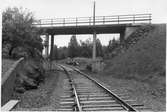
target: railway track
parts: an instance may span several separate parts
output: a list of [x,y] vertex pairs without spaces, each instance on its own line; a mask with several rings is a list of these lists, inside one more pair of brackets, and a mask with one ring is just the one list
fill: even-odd
[[101,84],[94,79],[75,68],[71,68],[61,65],[59,65],[64,71],[67,75],[67,77],[64,81],[64,94],[62,94],[60,104],[60,109],[59,107],[58,111],[132,111],[137,112],[137,111],[145,109],[144,105],[136,103],[136,101],[135,100],[131,100],[127,94],[123,92],[124,93],[121,93],[115,90],[111,91]]

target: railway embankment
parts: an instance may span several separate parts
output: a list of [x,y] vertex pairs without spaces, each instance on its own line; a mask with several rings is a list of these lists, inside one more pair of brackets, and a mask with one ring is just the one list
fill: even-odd
[[[17,71],[19,71],[20,70],[23,63],[23,60],[25,59],[21,58],[15,62],[14,61],[4,60],[3,63],[5,63],[2,68],[3,68],[2,73],[3,74],[2,76],[1,91],[2,89],[1,95],[2,93],[1,105],[3,105],[8,102],[11,98],[14,92],[15,85],[15,81],[17,78]],[[8,65],[11,64],[13,65]]]
[[154,24],[150,26],[145,26],[138,29],[128,37],[128,38],[125,42],[125,47],[121,48],[117,48],[115,51],[115,56],[110,59],[105,60],[106,65],[103,71],[96,74],[91,73],[93,77],[95,77],[111,86],[111,88],[120,89],[122,89],[126,91],[133,97],[137,99],[137,100],[153,110],[158,111],[164,111],[165,109],[165,98],[166,94],[165,90],[166,86],[165,82],[166,72],[165,57],[167,56],[165,55],[166,49],[166,25],[164,24]]
[[9,59],[3,59],[2,71],[2,85],[1,83],[2,91],[2,97],[1,102],[2,100],[2,105],[3,105],[8,102],[8,101],[12,99],[17,99],[18,101],[17,97],[20,93],[20,95],[27,91],[28,90],[33,89],[37,89],[40,83],[43,82],[44,82],[44,78],[45,72],[44,67],[43,67],[41,62],[30,59],[20,58],[20,59],[16,61]]
[[44,83],[40,83],[38,86],[38,89],[34,89],[27,91],[26,91],[22,94],[17,94],[19,93],[14,94],[17,95],[17,99],[21,100],[20,101],[13,110],[14,111],[56,111],[54,110],[58,109],[60,101],[60,96],[61,96],[63,92],[63,88],[65,77],[66,79],[66,73],[65,75],[64,71],[60,71],[58,67],[55,66],[54,69],[58,69],[54,71],[49,71],[45,73],[45,76]]

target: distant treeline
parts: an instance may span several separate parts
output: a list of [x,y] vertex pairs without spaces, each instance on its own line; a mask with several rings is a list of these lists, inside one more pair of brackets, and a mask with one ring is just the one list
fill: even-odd
[[[87,40],[83,41],[80,40],[80,42],[77,41],[76,35],[73,35],[70,40],[70,42],[69,42],[67,47],[62,47],[58,48],[55,44],[54,47],[54,58],[55,60],[62,59],[69,57],[71,58],[78,57],[84,57],[91,58],[92,56],[93,43],[89,37]],[[113,37],[113,40],[110,40],[107,46],[102,46],[101,41],[98,39],[96,39],[96,55],[97,57],[101,57],[105,58],[110,57],[113,55],[112,52],[120,43],[119,40],[115,40]]]

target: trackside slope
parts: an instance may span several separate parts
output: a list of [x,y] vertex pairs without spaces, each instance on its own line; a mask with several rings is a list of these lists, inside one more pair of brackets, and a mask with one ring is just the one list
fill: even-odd
[[[105,70],[101,73],[99,73],[98,77],[104,81],[108,81],[109,86],[110,85],[123,86],[130,85],[127,87],[122,87],[125,89],[131,87],[133,87],[129,89],[126,91],[130,91],[130,93],[134,93],[131,95],[133,96],[146,105],[156,111],[163,110],[165,110],[165,95],[166,97],[165,89],[166,83],[165,79],[166,71],[166,64],[165,66],[166,58],[166,25],[164,24],[154,24],[150,26],[153,28],[146,34],[141,35],[143,34],[138,35],[140,39],[134,44],[133,45],[128,47],[125,52],[119,54],[111,59],[107,60],[105,60],[106,64]],[[121,85],[122,83],[118,81],[126,82],[126,85]],[[139,30],[134,31],[137,33],[138,31]],[[131,85],[136,85],[134,86],[129,86]],[[132,36],[131,34],[131,38],[133,38]],[[113,81],[109,81],[109,80],[109,79]]]
[[136,44],[132,46],[124,52],[110,60],[108,60],[106,61],[108,66],[106,66],[105,73],[110,74],[111,74],[115,77],[124,78],[134,78],[138,80],[142,80],[153,79],[151,78],[160,76],[165,77],[165,64],[166,40],[166,26],[163,24],[159,25],[152,25],[154,28],[149,32],[147,36],[139,40]]

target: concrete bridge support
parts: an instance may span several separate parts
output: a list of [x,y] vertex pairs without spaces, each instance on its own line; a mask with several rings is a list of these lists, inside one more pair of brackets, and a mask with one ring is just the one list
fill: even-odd
[[49,55],[49,36],[50,35],[46,34],[45,41],[45,54],[47,58]]
[[54,44],[54,34],[51,34],[51,43],[50,54],[50,58],[51,62],[53,60],[53,56],[54,52],[53,54]]
[[124,44],[125,38],[125,31],[121,31],[120,34],[120,43],[123,44]]

